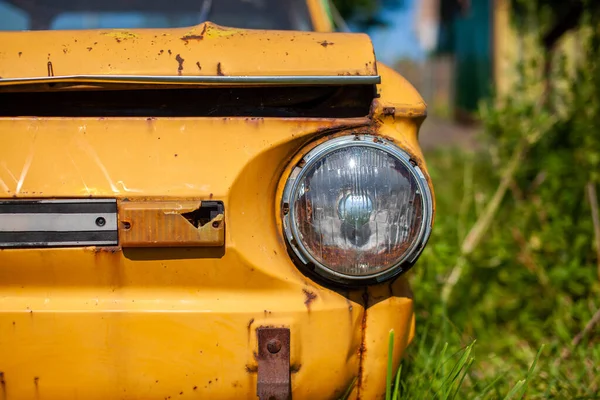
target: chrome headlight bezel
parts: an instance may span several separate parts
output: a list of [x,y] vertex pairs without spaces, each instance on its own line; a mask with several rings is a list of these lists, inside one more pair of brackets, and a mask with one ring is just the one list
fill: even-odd
[[[372,135],[364,134],[355,134],[337,137],[326,141],[309,150],[291,171],[284,187],[281,205],[281,214],[286,241],[289,247],[304,267],[310,267],[309,271],[330,282],[342,284],[349,286],[361,286],[383,282],[393,278],[409,270],[419,257],[430,236],[433,218],[433,202],[432,193],[424,173],[412,159],[408,153],[389,140]],[[293,199],[300,183],[312,166],[334,151],[351,146],[363,146],[385,151],[399,161],[413,177],[422,196],[422,218],[416,238],[396,263],[384,270],[370,275],[358,276],[348,275],[337,272],[318,261],[304,245],[295,222],[295,209]]]

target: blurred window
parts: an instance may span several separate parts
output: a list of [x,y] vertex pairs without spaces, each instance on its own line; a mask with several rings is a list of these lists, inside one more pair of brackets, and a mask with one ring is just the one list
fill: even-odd
[[26,12],[21,9],[5,1],[0,0],[0,30],[25,30],[29,28],[30,22],[29,17]]
[[309,11],[305,0],[117,0],[0,0],[0,30],[88,29],[135,28],[170,28],[196,25],[208,20],[220,25],[241,28],[287,30],[311,30],[312,26]]

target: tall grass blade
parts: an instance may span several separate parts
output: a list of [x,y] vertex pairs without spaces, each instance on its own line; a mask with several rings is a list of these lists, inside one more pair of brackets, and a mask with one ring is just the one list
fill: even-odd
[[391,384],[393,372],[393,361],[394,339],[394,330],[392,329],[389,333],[389,337],[388,360],[387,366],[386,385],[386,400],[391,400],[392,394],[391,389],[392,391]]

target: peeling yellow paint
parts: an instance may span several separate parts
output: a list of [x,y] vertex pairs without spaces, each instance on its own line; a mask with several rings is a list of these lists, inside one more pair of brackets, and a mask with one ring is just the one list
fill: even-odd
[[228,28],[210,24],[207,28],[205,34],[205,38],[219,38],[231,36],[243,33],[243,30],[234,28]]
[[115,31],[103,32],[102,35],[112,37],[119,40],[134,39],[139,38],[138,34],[127,31],[123,31],[117,30]]

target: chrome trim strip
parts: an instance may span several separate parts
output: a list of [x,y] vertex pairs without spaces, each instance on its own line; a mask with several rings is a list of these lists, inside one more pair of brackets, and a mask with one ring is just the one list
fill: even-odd
[[[70,214],[52,213],[15,213],[11,214],[0,214],[0,232],[72,232],[95,231],[117,231],[117,217],[116,213],[74,213]],[[97,222],[100,217],[104,220],[100,224]]]
[[142,75],[70,75],[68,76],[32,77],[24,78],[8,78],[0,79],[0,86],[8,86],[41,83],[95,83],[158,84],[199,85],[220,85],[224,84],[239,85],[343,85],[378,84],[382,81],[379,75],[371,76],[296,76],[164,76]]
[[80,246],[84,245],[107,246],[118,246],[118,230],[117,201],[113,199],[20,199],[18,200],[0,200],[0,248],[38,248]]

